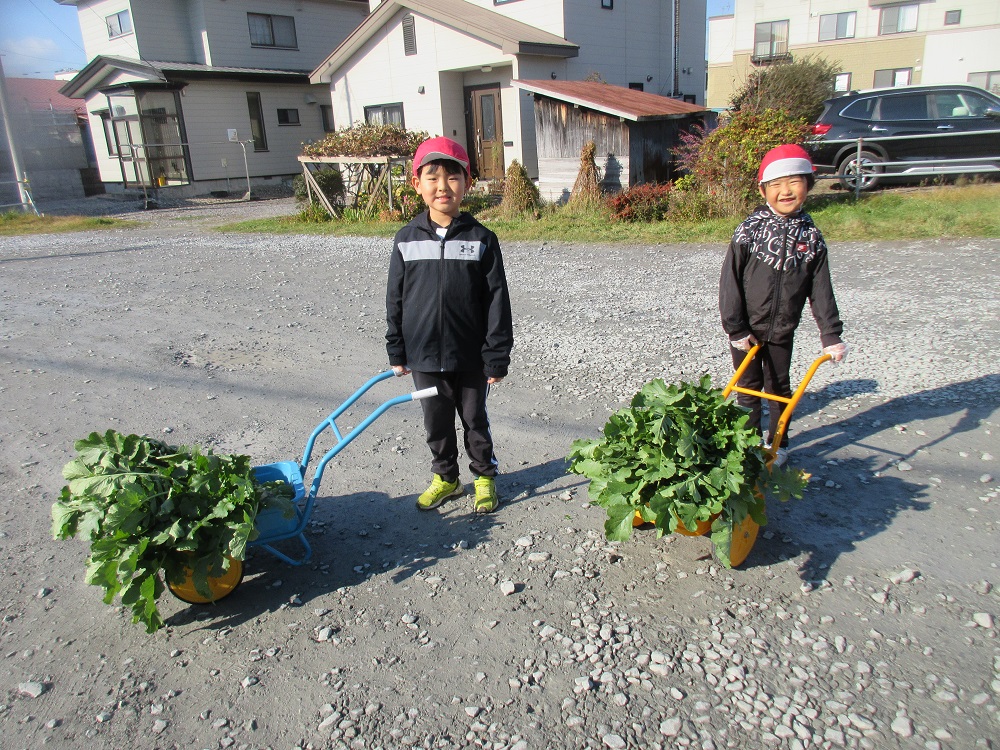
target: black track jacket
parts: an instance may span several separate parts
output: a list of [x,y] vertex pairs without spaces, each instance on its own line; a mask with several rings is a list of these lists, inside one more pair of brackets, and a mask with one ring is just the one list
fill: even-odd
[[419,372],[483,371],[487,377],[503,377],[507,375],[513,343],[512,314],[500,246],[495,234],[464,212],[452,220],[443,239],[439,237],[429,219],[429,213],[424,211],[396,233],[389,267],[386,299],[387,315],[387,353],[391,365],[404,365]]
[[833,291],[828,262],[827,248],[820,232],[805,211],[785,219],[766,206],[757,207],[736,230],[727,251],[720,278],[719,303],[723,327],[731,341],[737,341],[752,333],[759,342],[791,343],[807,298],[818,326],[823,347],[839,343],[843,328]]

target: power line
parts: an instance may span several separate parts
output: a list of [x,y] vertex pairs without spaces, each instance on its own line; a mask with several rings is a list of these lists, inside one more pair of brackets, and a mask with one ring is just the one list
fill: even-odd
[[74,38],[69,36],[57,23],[50,18],[35,4],[34,0],[27,0],[30,5],[47,21],[72,43],[74,46],[82,52],[86,51],[78,44]]

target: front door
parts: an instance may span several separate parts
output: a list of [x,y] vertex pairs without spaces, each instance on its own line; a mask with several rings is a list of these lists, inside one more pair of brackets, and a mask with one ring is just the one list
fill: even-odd
[[482,180],[502,179],[504,175],[503,140],[500,92],[499,84],[490,84],[485,86],[470,87],[466,89],[467,122],[471,141],[469,150],[472,174]]

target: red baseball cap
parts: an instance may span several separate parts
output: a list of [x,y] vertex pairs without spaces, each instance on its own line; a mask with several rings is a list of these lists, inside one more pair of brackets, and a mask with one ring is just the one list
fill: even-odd
[[441,136],[426,140],[419,145],[413,160],[413,173],[415,177],[419,176],[420,168],[430,162],[437,160],[450,160],[459,163],[467,175],[469,174],[470,162],[467,152],[461,145],[447,137]]
[[808,154],[801,146],[790,144],[784,144],[776,147],[767,152],[763,159],[758,172],[758,182],[762,184],[778,178],[796,175],[811,175],[816,170]]

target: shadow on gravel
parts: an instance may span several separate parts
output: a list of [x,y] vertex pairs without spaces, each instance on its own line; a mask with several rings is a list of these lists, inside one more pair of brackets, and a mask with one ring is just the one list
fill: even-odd
[[[977,430],[1000,409],[1000,375],[990,375],[892,399],[842,420],[797,431],[793,437],[794,461],[820,479],[801,501],[769,504],[769,524],[763,531],[745,566],[771,565],[804,553],[809,555],[800,575],[807,582],[821,581],[840,555],[852,551],[859,542],[887,531],[902,512],[928,510],[930,503],[920,499],[930,487],[894,470],[895,465],[960,434]],[[936,436],[928,435],[901,452],[878,442],[879,434],[911,422],[954,417],[953,425]],[[861,457],[842,457],[835,454],[850,447],[861,448],[868,454]],[[812,403],[821,407],[840,397],[824,392]],[[836,476],[835,488],[825,486],[828,471]],[[836,456],[838,460],[833,468],[826,462]]]

